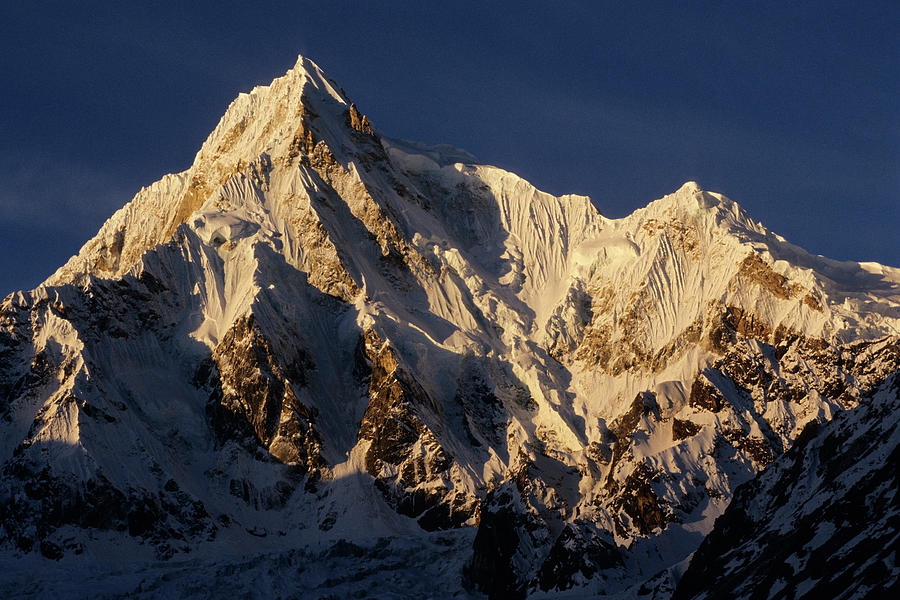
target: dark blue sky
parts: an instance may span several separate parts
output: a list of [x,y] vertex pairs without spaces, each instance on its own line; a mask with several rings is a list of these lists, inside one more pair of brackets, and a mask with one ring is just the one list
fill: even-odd
[[741,3],[740,9],[720,3],[653,3],[320,2],[222,3],[175,8],[163,3],[124,8],[112,4],[4,2],[0,14],[0,246],[0,295],[36,285],[60,265],[142,186],[186,167],[231,100],[239,93],[282,74],[301,53],[318,62],[386,135],[463,147],[484,161],[512,170],[551,193],[588,193],[606,216],[620,217],[692,179],[739,202],[758,220],[808,250],[839,259],[874,260],[900,267],[900,2]]

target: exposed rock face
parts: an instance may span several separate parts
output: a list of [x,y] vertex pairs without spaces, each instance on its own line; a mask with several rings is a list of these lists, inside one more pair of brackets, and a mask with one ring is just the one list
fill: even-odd
[[[775,271],[756,254],[750,253],[741,263],[737,277],[758,285],[776,297],[785,300],[789,299],[796,294],[796,286],[790,283],[787,277]],[[739,320],[741,312],[738,308],[737,312]]]
[[[585,595],[647,589],[663,597],[674,581],[672,568],[692,554],[741,484],[773,469],[805,428],[857,407],[900,368],[900,271],[879,265],[835,262],[805,254],[768,231],[728,199],[691,183],[623,219],[606,220],[586,197],[546,195],[513,174],[481,164],[462,150],[385,139],[316,65],[302,58],[283,78],[235,99],[189,169],[142,190],[42,287],[9,295],[0,305],[0,548],[15,556],[36,552],[61,561],[112,542],[128,557],[183,558],[240,546],[265,555],[296,565],[301,555],[327,561],[388,551],[442,579],[440,589],[461,591],[466,584],[496,598],[569,590]],[[331,587],[378,580],[377,569],[361,568]],[[422,547],[455,567],[443,570],[411,554]]]
[[119,491],[101,472],[83,482],[56,475],[45,467],[38,471],[39,466],[24,460],[9,462],[4,468],[3,476],[28,480],[24,495],[2,497],[2,525],[5,538],[13,542],[18,550],[25,552],[38,550],[46,558],[58,560],[68,553],[77,555],[84,552],[85,544],[76,538],[54,535],[60,528],[67,526],[87,530],[120,532],[154,547],[156,559],[167,559],[189,547],[187,542],[212,541],[219,530],[202,501],[180,490],[173,479],[155,496],[139,490]]
[[[207,410],[214,430],[222,442],[233,440],[247,444],[259,443],[275,458],[284,463],[297,463],[309,474],[311,480],[319,479],[328,469],[321,455],[321,439],[315,428],[316,409],[303,405],[292,388],[304,388],[308,383],[308,371],[314,368],[313,360],[302,347],[294,347],[294,356],[273,357],[271,345],[264,339],[252,315],[236,322],[211,354],[218,376]],[[284,367],[278,360],[286,362]]]
[[678,441],[691,437],[697,434],[701,429],[701,427],[695,423],[689,420],[685,420],[673,419],[672,429],[673,431],[673,440]]
[[707,377],[700,375],[692,384],[689,401],[690,406],[713,412],[719,412],[725,406],[726,401],[717,387],[711,383]]
[[[478,589],[492,598],[525,597],[530,590],[564,590],[586,582],[604,569],[613,572],[622,567],[622,557],[610,533],[597,528],[591,520],[574,518],[575,508],[569,487],[578,481],[578,472],[540,452],[536,459],[528,459],[524,453],[519,456],[518,472],[512,480],[504,483],[488,493],[481,507],[481,518],[473,546],[473,554],[465,569],[466,578]],[[544,479],[551,473],[557,488],[549,488]]]
[[370,122],[367,116],[360,114],[355,105],[356,104],[351,103],[349,109],[349,123],[351,128],[359,132],[370,135],[374,135]]
[[606,570],[614,570],[622,566],[621,552],[605,533],[584,522],[568,523],[554,542],[546,559],[542,565],[538,578],[538,587],[544,591],[569,589],[578,584],[586,582]]
[[373,331],[367,331],[364,340],[366,361],[370,366],[368,377],[369,403],[363,416],[358,435],[360,440],[369,442],[365,457],[365,469],[376,478],[376,486],[400,514],[416,518],[423,529],[431,531],[462,526],[473,517],[477,510],[477,504],[462,491],[453,489],[453,458],[439,444],[434,434],[417,416],[418,409],[433,403],[425,391],[399,364],[395,352]]
[[619,517],[623,522],[618,531],[625,532],[629,526],[637,529],[640,534],[645,535],[664,528],[674,518],[667,513],[653,489],[651,482],[654,478],[658,479],[661,473],[655,473],[648,467],[642,463],[628,476],[620,490],[616,487],[613,492],[617,495],[617,508],[619,512]]
[[[466,568],[466,575],[473,584],[490,598],[524,598],[529,588],[533,586],[542,566],[542,548],[551,545],[562,528],[561,506],[553,499],[545,504],[539,496],[543,486],[541,481],[530,481],[529,472],[535,472],[531,465],[523,464],[517,477],[489,493],[483,503],[478,531],[473,544],[473,555]],[[548,586],[552,586],[554,565],[550,565],[544,578]]]

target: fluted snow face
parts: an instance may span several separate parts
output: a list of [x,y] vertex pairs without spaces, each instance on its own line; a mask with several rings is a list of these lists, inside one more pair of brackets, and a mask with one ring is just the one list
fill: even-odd
[[272,156],[287,157],[296,152],[297,134],[302,131],[304,115],[326,115],[316,132],[339,149],[343,132],[328,125],[337,120],[346,108],[346,101],[313,62],[301,57],[293,68],[270,85],[256,87],[249,93],[242,93],[231,104],[217,126],[202,146],[189,169],[179,174],[170,175],[142,190],[127,204],[106,222],[96,237],[45,283],[56,284],[77,281],[86,274],[113,277],[120,276],[133,266],[142,253],[156,245],[168,241],[177,226],[210,201],[214,202],[222,186],[227,186],[235,175]]
[[[39,289],[10,295],[0,307],[0,423],[8,546],[55,556],[90,545],[83,531],[128,532],[129,556],[170,557],[189,550],[215,555],[235,539],[262,551],[391,535],[429,546],[426,530],[469,530],[484,521],[516,543],[509,552],[490,545],[490,534],[460,533],[443,582],[452,587],[463,562],[475,586],[488,590],[480,575],[497,568],[513,573],[504,590],[592,585],[623,590],[688,557],[727,505],[734,490],[791,445],[805,425],[854,406],[900,365],[900,270],[871,263],[842,263],[810,255],[757,224],[734,202],[691,183],[623,219],[605,219],[586,196],[550,196],[510,172],[480,164],[463,151],[384,138],[312,62],[302,57],[288,74],[235,99],[188,169],[143,189]],[[575,572],[567,565],[573,547],[592,558]],[[40,481],[28,495],[17,494],[28,477]]]

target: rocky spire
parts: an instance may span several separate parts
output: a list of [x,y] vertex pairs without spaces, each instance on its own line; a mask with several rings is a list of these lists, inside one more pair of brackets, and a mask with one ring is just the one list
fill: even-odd
[[367,116],[364,115],[359,112],[354,103],[351,103],[349,110],[349,125],[355,130],[370,135],[374,135],[370,122]]

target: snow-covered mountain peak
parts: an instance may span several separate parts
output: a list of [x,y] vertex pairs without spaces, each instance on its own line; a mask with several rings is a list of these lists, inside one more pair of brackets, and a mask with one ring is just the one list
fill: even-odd
[[735,202],[722,194],[702,189],[698,182],[688,181],[676,191],[650,203],[627,218],[650,219],[678,219],[692,222],[711,221],[716,225],[740,229],[746,229],[751,232],[762,233],[766,230],[755,221]]
[[133,266],[144,251],[168,240],[180,224],[186,222],[190,214],[221,196],[218,192],[228,186],[240,186],[241,177],[261,182],[273,171],[315,159],[349,166],[356,156],[374,148],[380,152],[370,121],[348,101],[342,91],[310,59],[300,56],[294,67],[268,85],[256,87],[248,93],[241,93],[230,105],[216,127],[200,148],[191,167],[184,172],[168,176],[140,191],[133,200],[113,215],[79,253],[47,280],[47,284],[79,281],[88,274],[99,276],[120,276]]
[[255,87],[248,93],[242,93],[231,103],[217,126],[202,146],[195,159],[194,169],[203,169],[210,162],[236,163],[241,160],[249,162],[264,154],[277,158],[297,152],[300,145],[324,139],[328,145],[340,147],[346,135],[345,113],[351,105],[338,86],[327,77],[317,65],[301,55],[294,67],[268,85]]
[[702,191],[700,184],[696,181],[690,180],[682,184],[678,191],[690,192],[692,193]]

